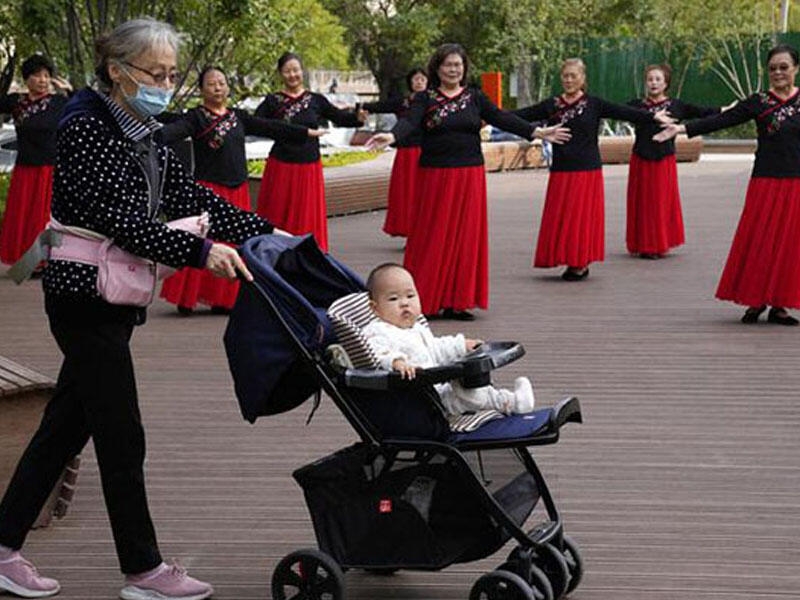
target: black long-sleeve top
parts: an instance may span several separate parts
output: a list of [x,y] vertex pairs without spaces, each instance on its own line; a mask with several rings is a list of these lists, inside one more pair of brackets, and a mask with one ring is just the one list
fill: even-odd
[[[396,115],[398,119],[404,118],[408,116],[411,103],[414,95],[413,93],[405,97],[399,97],[382,101],[366,103],[362,104],[362,108],[372,113],[391,113]],[[396,142],[393,146],[400,147],[416,147],[421,145],[421,131],[416,129],[402,140]]]
[[784,101],[771,92],[762,92],[754,94],[739,102],[733,107],[719,114],[686,123],[686,132],[690,137],[737,125],[752,119],[756,121],[758,142],[752,176],[781,178],[800,177],[800,89]]
[[236,108],[217,115],[202,105],[190,110],[168,123],[157,132],[157,138],[167,144],[189,137],[192,138],[195,166],[194,179],[220,184],[232,188],[237,187],[248,179],[245,148],[245,135],[254,135],[292,143],[303,143],[307,138],[308,128],[273,119],[262,119]]
[[611,103],[597,97],[584,94],[572,102],[568,102],[561,96],[552,97],[536,104],[513,112],[528,121],[546,120],[548,125],[561,125],[570,129],[571,138],[567,143],[553,145],[553,156],[551,171],[578,171],[599,169],[602,165],[598,143],[600,120],[605,117],[644,124],[655,122],[652,113],[622,105]]
[[[295,97],[283,92],[268,94],[255,111],[257,117],[268,119],[276,119],[310,128],[318,128],[323,120],[328,120],[341,127],[360,127],[362,123],[358,119],[355,112],[338,109],[322,95],[307,90]],[[269,155],[285,162],[298,163],[311,163],[320,159],[319,142],[318,138],[307,137],[304,141],[295,143],[276,141]]]
[[[675,98],[667,98],[658,102],[653,102],[648,99],[635,99],[628,102],[629,106],[654,113],[664,110],[668,111],[671,117],[679,121],[713,115],[720,112],[720,107],[703,107],[687,103]],[[659,160],[675,154],[675,143],[673,139],[660,143],[655,141],[651,138],[660,131],[661,127],[659,123],[635,124],[635,139],[632,151],[639,157],[649,160]]]
[[474,87],[467,87],[455,96],[448,96],[438,89],[417,93],[412,100],[408,115],[398,120],[392,131],[398,141],[404,140],[416,129],[422,130],[420,167],[459,167],[484,165],[484,161],[481,149],[480,129],[482,120],[494,126],[528,139],[532,137],[535,127],[516,116],[495,106],[482,91]]
[[56,132],[63,109],[69,99],[65,96],[60,94],[50,94],[35,100],[30,100],[26,94],[13,93],[8,95],[0,96],[0,114],[8,114],[12,115],[17,135],[17,151],[16,164],[33,166],[54,165],[56,160]]
[[[199,267],[207,254],[206,241],[187,232],[168,228],[160,219],[154,219],[151,212],[148,178],[137,155],[137,144],[147,139],[159,126],[153,119],[141,123],[133,119],[108,97],[87,88],[79,92],[70,100],[57,136],[57,155],[51,212],[60,224],[88,229],[112,238],[121,248],[139,256],[175,267],[191,266]],[[158,168],[161,185],[159,213],[169,220],[195,215],[207,210],[210,221],[209,238],[238,244],[255,235],[272,232],[273,228],[269,222],[255,215],[239,209],[191,179],[172,150],[162,144],[157,144]],[[97,300],[99,296],[96,290],[97,267],[70,261],[53,260],[48,263],[43,282],[46,296]]]

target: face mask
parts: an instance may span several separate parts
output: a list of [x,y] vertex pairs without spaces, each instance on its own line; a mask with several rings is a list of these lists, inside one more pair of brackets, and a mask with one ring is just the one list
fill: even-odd
[[124,90],[120,88],[127,104],[138,114],[144,118],[154,116],[164,112],[171,100],[172,96],[172,91],[158,87],[145,85],[135,80],[126,69],[122,68],[128,76],[137,86],[137,92],[132,96],[126,94]]

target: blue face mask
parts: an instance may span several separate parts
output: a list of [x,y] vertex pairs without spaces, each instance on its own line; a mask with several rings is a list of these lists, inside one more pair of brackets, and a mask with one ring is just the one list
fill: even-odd
[[137,92],[132,96],[126,94],[124,90],[120,88],[127,104],[139,115],[143,118],[154,116],[164,112],[169,104],[173,95],[171,90],[167,90],[159,87],[144,85],[133,78],[127,70],[122,68],[128,76],[137,86]]

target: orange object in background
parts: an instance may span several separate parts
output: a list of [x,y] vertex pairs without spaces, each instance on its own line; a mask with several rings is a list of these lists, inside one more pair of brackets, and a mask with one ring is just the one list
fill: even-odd
[[502,108],[502,72],[490,72],[481,74],[481,86],[484,92],[489,98],[498,108]]

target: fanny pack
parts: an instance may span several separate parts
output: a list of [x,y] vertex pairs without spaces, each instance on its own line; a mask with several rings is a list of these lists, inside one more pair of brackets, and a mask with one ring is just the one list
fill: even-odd
[[[51,218],[47,228],[24,257],[9,270],[10,277],[18,283],[28,278],[35,267],[43,260],[49,259],[83,263],[97,267],[98,271],[96,286],[100,296],[109,303],[145,307],[154,301],[157,282],[175,272],[174,268],[138,256],[126,251],[114,244],[114,240],[91,230],[63,225]],[[189,232],[200,237],[205,237],[209,229],[209,220],[207,212],[199,215],[166,222],[166,227]]]

